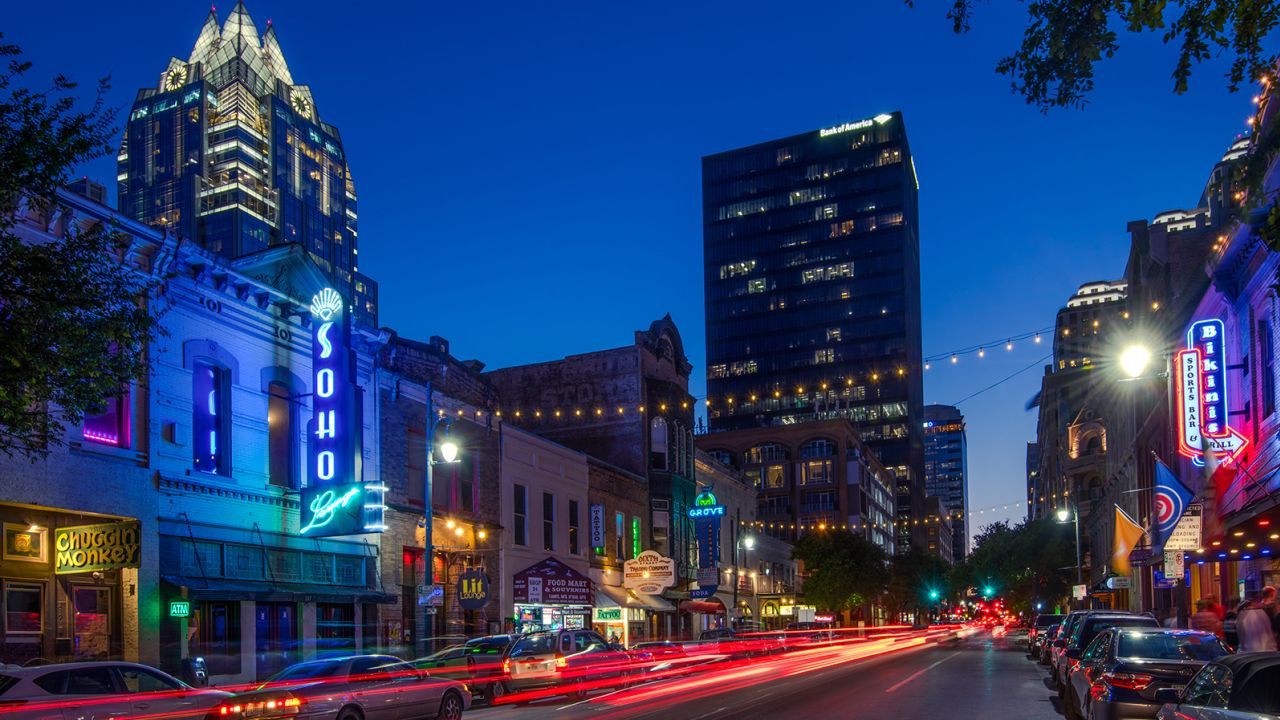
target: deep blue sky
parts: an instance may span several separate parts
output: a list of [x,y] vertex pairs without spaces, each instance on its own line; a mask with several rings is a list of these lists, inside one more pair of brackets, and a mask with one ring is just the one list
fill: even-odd
[[[924,352],[936,353],[1051,325],[1056,310],[1082,281],[1121,276],[1127,247],[1126,222],[1195,204],[1211,167],[1239,131],[1250,108],[1248,93],[1227,94],[1219,66],[1198,68],[1187,96],[1171,94],[1172,52],[1152,37],[1125,37],[1119,57],[1103,64],[1088,109],[1041,114],[1014,95],[993,66],[1019,40],[1026,5],[1008,1],[979,5],[973,33],[955,37],[940,2],[908,8],[896,0],[799,4],[777,2],[635,3],[372,3],[252,0],[247,5],[261,31],[272,18],[295,80],[311,86],[320,116],[341,129],[360,195],[361,269],[381,282],[382,322],[409,337],[445,336],[458,356],[501,367],[630,343],[631,333],[670,311],[695,365],[692,392],[704,394],[700,156],[896,109],[903,111],[920,178]],[[114,79],[113,103],[126,108],[138,87],[154,85],[170,56],[187,57],[209,5],[167,1],[57,3],[9,2],[0,7],[0,32],[25,48],[37,78],[65,72],[86,83],[109,72]],[[976,524],[1022,511],[1025,442],[1034,437],[1035,419],[1023,406],[1038,387],[1038,368],[962,405],[968,418],[972,507],[1013,504],[1009,513],[987,511]],[[926,400],[950,404],[1035,361],[1048,347],[1025,345],[926,372]],[[114,189],[114,162],[108,158],[83,169]]]

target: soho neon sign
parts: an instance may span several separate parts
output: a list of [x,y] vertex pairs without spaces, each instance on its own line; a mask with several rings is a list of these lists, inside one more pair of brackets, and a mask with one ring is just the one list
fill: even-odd
[[384,516],[386,487],[380,483],[362,483],[359,463],[358,436],[361,424],[356,388],[351,380],[353,358],[349,350],[350,326],[343,299],[333,288],[325,288],[311,299],[310,311],[315,320],[312,347],[313,373],[311,463],[312,477],[302,494],[300,533],[314,537],[353,534],[385,530]]
[[1174,390],[1179,420],[1178,427],[1179,453],[1202,466],[1205,447],[1225,462],[1236,459],[1249,441],[1228,423],[1229,408],[1224,346],[1225,326],[1219,318],[1195,322],[1188,328],[1186,347],[1175,355],[1174,368],[1176,375]]

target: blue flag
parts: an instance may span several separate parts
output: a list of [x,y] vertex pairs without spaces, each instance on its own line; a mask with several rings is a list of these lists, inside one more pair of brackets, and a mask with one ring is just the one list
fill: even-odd
[[1166,465],[1156,458],[1155,463],[1155,477],[1156,483],[1154,499],[1155,518],[1156,522],[1155,547],[1162,547],[1171,534],[1193,498],[1193,494],[1174,474]]

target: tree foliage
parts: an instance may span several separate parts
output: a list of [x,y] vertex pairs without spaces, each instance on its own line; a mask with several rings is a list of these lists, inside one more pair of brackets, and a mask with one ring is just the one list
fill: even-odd
[[974,539],[974,548],[963,564],[957,566],[953,572],[953,581],[956,585],[976,589],[980,594],[985,587],[990,587],[1005,600],[1007,607],[1028,612],[1036,601],[1054,602],[1068,595],[1074,576],[1075,559],[1074,536],[1071,526],[1058,523],[1047,517],[1014,525],[999,521],[987,526]]
[[0,359],[0,452],[38,460],[60,442],[68,424],[77,424],[145,371],[143,348],[157,331],[154,315],[147,310],[146,298],[155,287],[152,281],[123,263],[121,234],[100,223],[86,229],[68,222],[61,237],[44,244],[27,244],[17,235],[17,211],[23,204],[46,216],[58,209],[56,190],[67,182],[76,165],[109,153],[115,113],[103,105],[107,80],[100,81],[93,101],[87,109],[77,109],[74,82],[60,74],[42,91],[23,85],[31,66],[16,45],[0,44],[0,121]]
[[925,609],[931,604],[928,594],[932,590],[937,590],[941,599],[950,596],[948,578],[951,568],[946,561],[936,554],[913,547],[906,552],[894,555],[890,563],[889,578],[884,598],[886,609],[891,617],[900,617],[907,611]]
[[[997,61],[997,72],[1011,77],[1012,90],[1043,111],[1058,107],[1081,107],[1094,87],[1095,64],[1118,53],[1121,33],[1158,32],[1165,43],[1176,43],[1179,53],[1171,74],[1175,94],[1187,91],[1194,66],[1210,58],[1224,55],[1232,61],[1225,77],[1232,92],[1246,82],[1261,79],[1273,69],[1278,56],[1264,49],[1264,40],[1280,21],[1280,6],[1273,0],[1174,0],[1170,2],[1146,2],[1142,0],[1036,0],[1027,4],[1028,20],[1019,49]],[[978,0],[953,0],[947,14],[957,34],[969,31]]]
[[841,611],[857,609],[874,600],[882,593],[888,580],[887,557],[883,550],[861,536],[848,531],[828,531],[819,533],[810,533],[800,538],[793,547],[792,557],[803,562],[805,571],[804,592],[806,602],[824,610]]

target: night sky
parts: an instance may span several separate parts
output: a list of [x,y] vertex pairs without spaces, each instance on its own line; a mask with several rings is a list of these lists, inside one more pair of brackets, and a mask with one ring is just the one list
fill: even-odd
[[[1022,2],[980,3],[971,34],[953,35],[942,3],[920,3],[914,10],[895,0],[824,3],[419,3],[391,9],[376,3],[252,0],[247,5],[261,32],[272,19],[295,81],[311,86],[321,118],[340,129],[359,191],[361,270],[380,281],[382,323],[412,338],[446,337],[455,355],[495,368],[628,344],[634,331],[669,312],[680,327],[694,371],[692,394],[705,394],[700,156],[898,109],[903,112],[919,176],[925,354],[993,341],[986,358],[937,363],[925,374],[926,402],[953,403],[1025,367],[1034,368],[962,404],[968,424],[971,507],[1011,506],[975,516],[975,525],[1023,514],[1025,442],[1035,437],[1035,415],[1023,408],[1036,389],[1048,343],[1003,350],[1004,337],[1052,325],[1055,312],[1081,282],[1122,276],[1128,244],[1125,223],[1170,209],[1194,207],[1210,170],[1240,131],[1251,108],[1248,92],[1227,93],[1221,63],[1197,68],[1188,95],[1172,95],[1173,52],[1153,36],[1124,37],[1120,56],[1101,65],[1089,107],[1043,115],[1009,92],[1009,80],[993,72],[998,57],[1017,46],[1024,19]],[[64,72],[89,85],[104,74],[113,76],[112,103],[125,112],[138,87],[155,85],[170,56],[187,57],[209,7],[202,2],[127,2],[3,3],[0,33],[25,49],[40,81]],[[114,190],[114,159],[103,159],[81,169]]]

